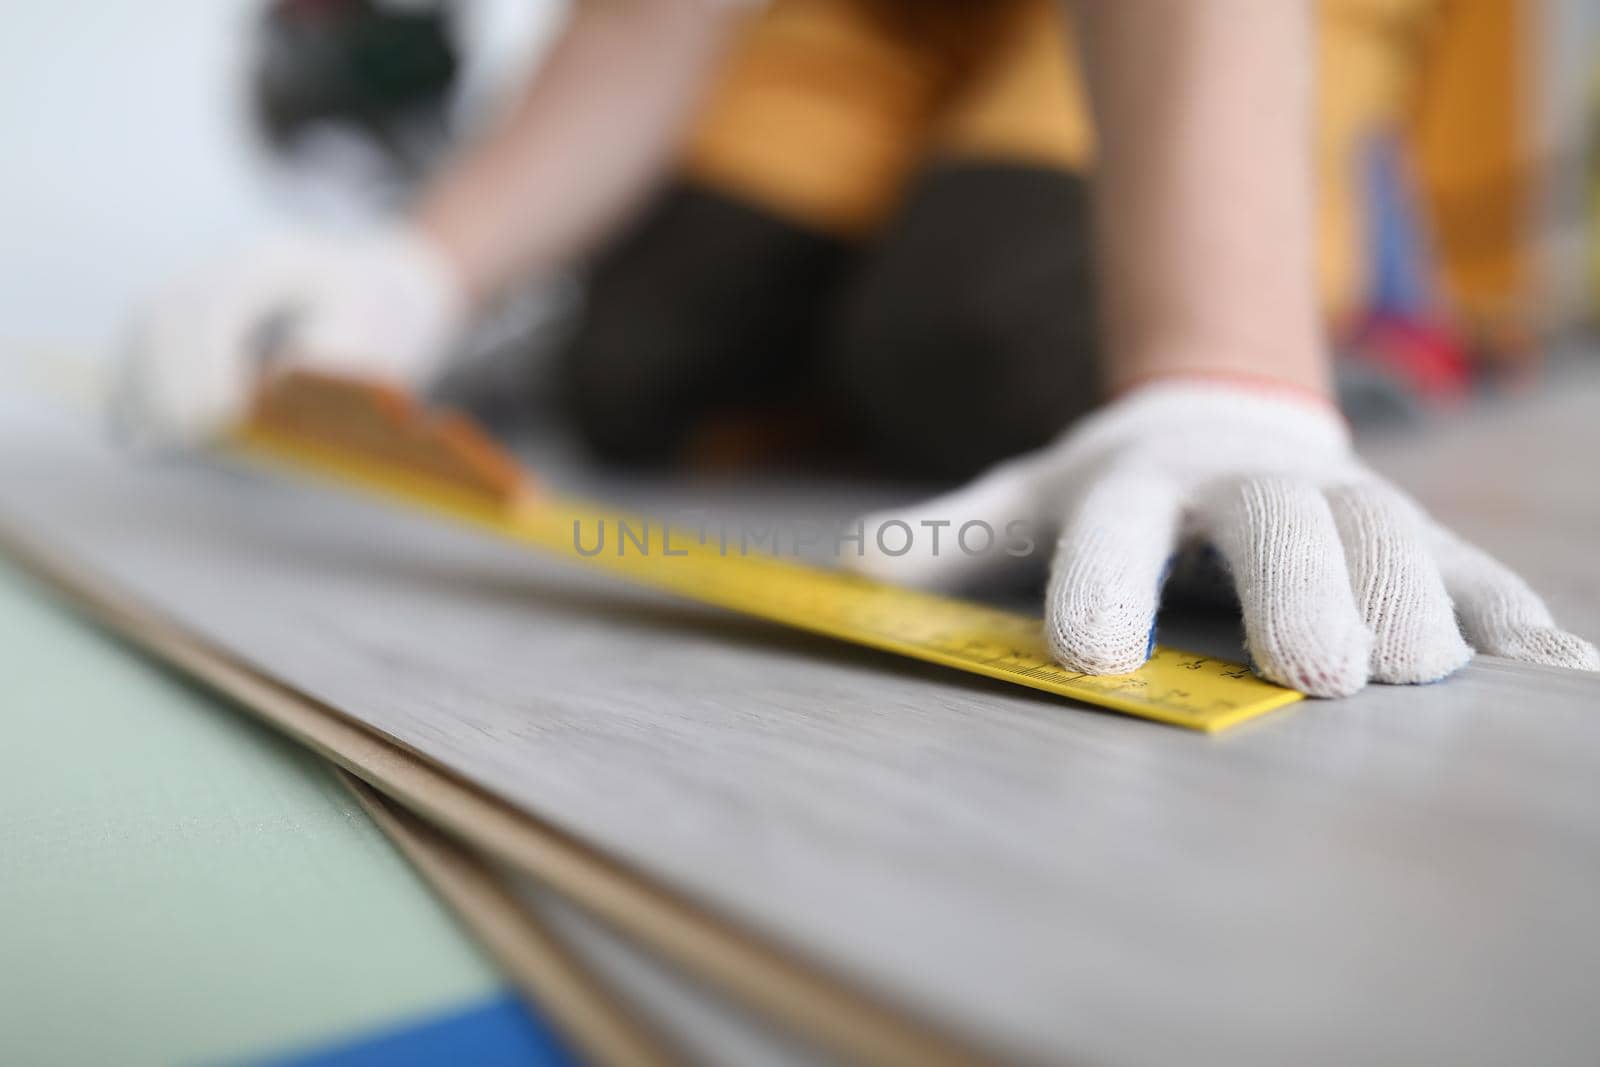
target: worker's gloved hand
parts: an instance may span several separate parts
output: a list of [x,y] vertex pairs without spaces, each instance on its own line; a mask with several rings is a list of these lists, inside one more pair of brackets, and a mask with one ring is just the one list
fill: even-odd
[[[1063,665],[1092,674],[1126,673],[1143,664],[1151,649],[1155,616],[1168,566],[1182,546],[1209,542],[1231,575],[1242,608],[1249,651],[1260,675],[1314,696],[1340,696],[1358,691],[1366,682],[1417,683],[1437,680],[1466,664],[1472,649],[1540,664],[1597,670],[1600,658],[1594,646],[1556,627],[1544,604],[1517,575],[1434,523],[1413,501],[1365,467],[1352,451],[1347,428],[1331,406],[1290,392],[1195,380],[1173,380],[1144,386],[1082,423],[1050,447],[1004,464],[971,485],[903,513],[868,516],[860,570],[886,580],[945,589],[968,584],[1011,558],[1001,551],[969,556],[949,544],[964,522],[980,520],[999,532],[1014,520],[1026,520],[1041,541],[1058,534],[1044,612],[1048,646]],[[937,554],[927,536],[916,537],[906,555],[886,555],[871,532],[893,518],[924,534],[922,523],[950,522]]]
[[393,227],[358,237],[319,235],[284,237],[176,286],[136,317],[113,387],[110,409],[115,430],[130,444],[149,447],[179,447],[203,443],[241,417],[263,372],[292,365],[378,378],[414,388],[424,384],[437,370],[464,323],[467,301],[450,265],[426,238],[409,228]]

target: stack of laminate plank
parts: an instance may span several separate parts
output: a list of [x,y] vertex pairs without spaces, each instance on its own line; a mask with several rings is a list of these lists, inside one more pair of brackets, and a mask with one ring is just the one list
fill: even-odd
[[[192,674],[361,780],[367,801],[514,973],[561,1004],[605,1060],[648,1063],[672,1047],[691,1062],[1048,1063],[1593,1062],[1600,1038],[1593,988],[1600,941],[1600,678],[1484,660],[1430,689],[1375,687],[1348,701],[1300,704],[1219,739],[1125,718],[753,622],[629,586],[377,504],[210,461],[134,461],[103,442],[91,422],[29,396],[0,400],[0,527],[8,553],[138,646]],[[1542,471],[1532,448],[1595,450],[1600,432],[1585,414],[1600,386],[1588,377],[1566,393],[1483,419],[1441,453],[1397,456],[1418,494],[1540,580],[1582,628],[1600,617],[1592,541],[1600,516],[1594,483]],[[1513,478],[1491,470],[1507,439],[1524,448]]]

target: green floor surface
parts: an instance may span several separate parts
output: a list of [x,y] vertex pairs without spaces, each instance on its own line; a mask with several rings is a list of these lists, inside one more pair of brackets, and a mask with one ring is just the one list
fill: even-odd
[[0,1063],[11,1065],[192,1063],[239,1059],[330,1040],[491,995],[503,987],[497,975],[317,759],[77,619],[14,569],[0,560]]

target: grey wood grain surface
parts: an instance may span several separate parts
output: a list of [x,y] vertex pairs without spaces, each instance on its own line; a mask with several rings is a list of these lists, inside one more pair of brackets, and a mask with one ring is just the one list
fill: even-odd
[[[1374,688],[1348,701],[1304,704],[1217,739],[1153,725],[686,605],[410,516],[252,474],[188,463],[130,464],[81,428],[12,397],[0,406],[0,515],[245,659],[701,901],[913,1009],[1021,1058],[1096,1063],[1594,1063],[1600,1037],[1600,678],[1481,661],[1450,681],[1421,689]],[[1397,455],[1385,463],[1419,465],[1409,484],[1541,583],[1594,627],[1596,485],[1570,457],[1596,454],[1594,381],[1491,419],[1470,434],[1500,466]],[[1566,466],[1534,475],[1514,450],[1541,450]]]
[[693,982],[594,919],[579,908],[513,870],[502,867],[501,878],[516,893],[521,904],[565,942],[591,972],[603,981],[625,1007],[643,1018],[669,1041],[684,1062],[698,1067],[837,1067],[838,1061],[791,1035],[775,1029],[706,987]]

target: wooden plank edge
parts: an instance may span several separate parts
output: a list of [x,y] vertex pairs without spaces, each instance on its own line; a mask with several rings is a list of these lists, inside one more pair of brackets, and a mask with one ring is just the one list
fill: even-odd
[[394,801],[540,883],[740,1003],[838,1056],[875,1067],[964,1067],[1005,1062],[1005,1058],[861,990],[801,956],[740,927],[630,869],[529,812],[513,806],[371,728],[271,678],[147,608],[131,597],[0,521],[0,551],[79,610],[132,645],[226,697]]
[[516,986],[590,1062],[621,1067],[677,1067],[683,1059],[587,967],[568,948],[547,925],[519,903],[479,857],[405,809],[391,803],[348,771],[333,767],[332,772]]

